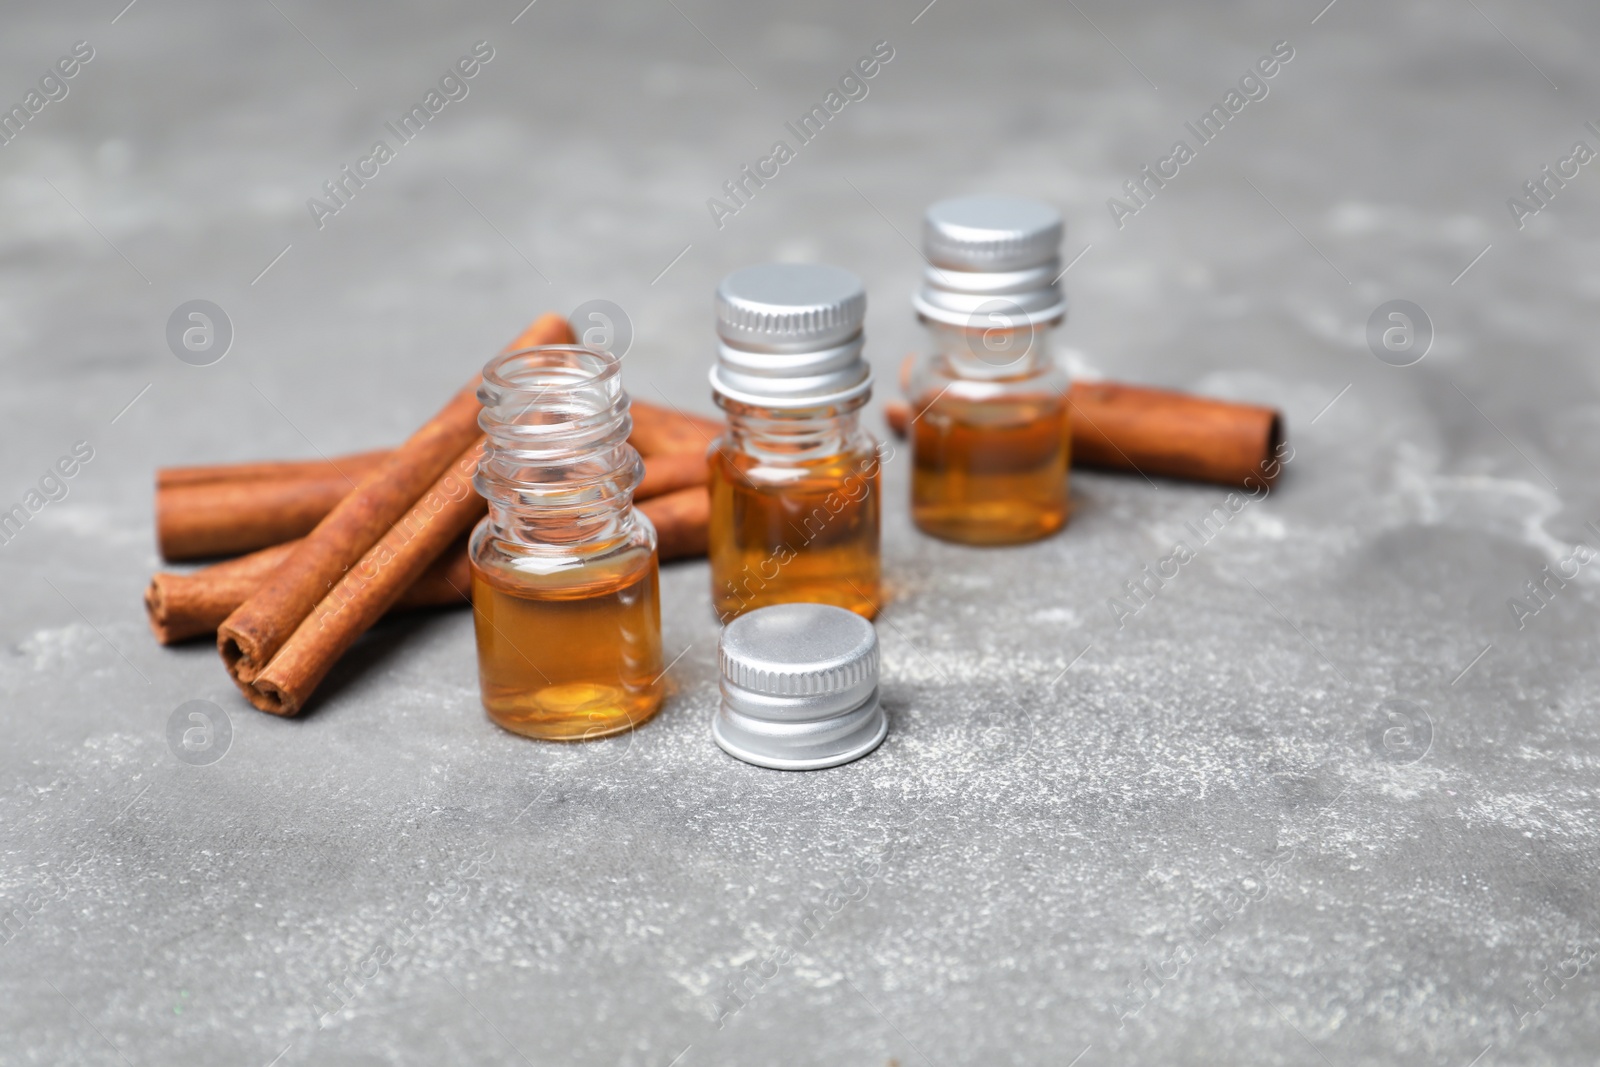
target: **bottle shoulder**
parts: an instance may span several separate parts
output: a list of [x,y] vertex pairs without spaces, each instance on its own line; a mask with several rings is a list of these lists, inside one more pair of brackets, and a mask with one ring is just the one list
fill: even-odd
[[906,395],[916,403],[925,404],[944,399],[981,402],[1023,399],[1034,401],[1059,397],[1063,402],[1071,383],[1070,374],[1054,360],[1010,374],[1000,373],[978,377],[967,374],[940,355],[934,354],[917,359],[909,379]]
[[469,556],[475,576],[509,592],[534,591],[549,595],[590,596],[631,584],[657,567],[657,533],[650,519],[641,512],[633,511],[630,522],[616,536],[563,543],[508,538],[485,517],[472,532],[469,543]]
[[908,392],[915,398],[948,389],[957,395],[979,398],[1002,396],[1013,392],[1032,393],[1065,391],[1071,380],[1057,352],[1059,338],[1055,324],[1026,325],[1005,330],[975,323],[966,327],[929,323],[926,350],[914,361]]
[[731,460],[740,464],[752,460],[773,465],[802,467],[825,465],[840,456],[852,457],[875,454],[883,444],[878,437],[865,428],[858,427],[849,433],[831,436],[826,442],[791,447],[788,443],[756,439],[727,432],[711,442],[707,449],[708,460],[714,466],[720,461]]
[[731,448],[712,453],[711,470],[714,493],[718,486],[770,490],[821,490],[857,479],[875,477],[880,463],[880,444],[870,435],[864,434],[850,446],[816,455],[802,457],[756,453]]
[[875,455],[881,446],[878,438],[862,425],[859,416],[861,405],[853,404],[848,410],[810,417],[774,419],[730,417],[728,427],[707,449],[714,470],[720,465],[745,470],[760,468],[775,471],[805,472],[837,466]]

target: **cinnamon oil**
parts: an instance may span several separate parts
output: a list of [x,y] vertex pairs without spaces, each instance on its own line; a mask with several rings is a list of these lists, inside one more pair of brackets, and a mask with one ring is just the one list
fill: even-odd
[[555,585],[501,571],[494,575],[473,567],[473,594],[482,702],[490,719],[507,730],[541,739],[578,740],[607,736],[638,726],[657,712],[663,695],[658,570],[653,552],[621,573],[602,573],[579,585]]
[[912,504],[914,521],[921,530],[943,539],[974,545],[995,545],[1027,542],[1050,535],[1063,527],[1069,517],[1068,473],[1070,442],[1065,401],[1062,395],[1044,393],[1032,398],[991,401],[959,399],[946,393],[913,422]]
[[807,602],[839,606],[871,619],[880,600],[879,528],[879,475],[876,455],[838,454],[782,470],[787,477],[767,481],[762,464],[748,453],[719,447],[711,457],[711,527],[709,537],[714,605],[720,618],[728,620],[744,612],[776,603]]

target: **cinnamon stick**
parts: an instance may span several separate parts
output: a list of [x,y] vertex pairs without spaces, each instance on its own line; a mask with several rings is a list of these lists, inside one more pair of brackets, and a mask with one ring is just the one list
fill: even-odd
[[[212,635],[227,616],[257,590],[299,543],[292,540],[185,574],[162,572],[154,575],[144,595],[147,619],[159,643],[168,645],[204,635]],[[392,610],[469,604],[471,579],[465,538],[461,539],[441,556],[403,593]]]
[[[346,480],[342,465],[347,456],[328,461],[260,463],[219,467],[172,468],[183,473],[183,480],[156,490],[157,535],[162,557],[170,561],[210,558],[251,552],[305,536],[354,488],[355,482]],[[644,477],[634,495],[638,501],[693,485],[706,485],[709,471],[702,452],[680,452],[646,456]],[[238,474],[205,478],[206,471],[229,471],[236,466],[251,469]],[[374,465],[390,452],[365,453]],[[158,484],[165,472],[158,472]]]
[[247,475],[236,480],[195,481],[157,488],[155,506],[158,547],[164,560],[175,561],[232,555],[304,537],[359,483],[337,469],[326,468],[291,477],[260,478]]
[[[297,541],[273,546],[185,574],[161,572],[154,575],[144,595],[147,619],[156,638],[163,646],[214,633],[220,624],[261,586],[298,545]],[[702,484],[641,500],[639,509],[650,517],[658,532],[659,558],[664,562],[706,555],[710,497]],[[465,538],[460,538],[403,592],[390,611],[463,605],[470,601],[471,576]],[[647,481],[652,463],[663,457],[647,460]]]
[[[1282,415],[1274,409],[1159,389],[1101,381],[1072,383],[1068,393],[1068,418],[1071,435],[1071,459],[1073,466],[1138,472],[1153,477],[1166,477],[1253,488],[1255,483],[1271,485],[1281,470],[1280,451],[1285,443]],[[909,405],[895,401],[886,405],[885,417],[892,431],[904,437],[912,417]]]
[[337,456],[329,459],[291,461],[263,461],[160,468],[157,472],[157,489],[221,482],[229,483],[256,480],[296,479],[328,475],[343,475],[353,483],[364,476],[388,455],[389,450],[377,450]]
[[638,509],[651,519],[657,530],[659,558],[662,562],[705,555],[707,551],[710,510],[709,490],[703,486],[696,486],[652,498],[639,504]]
[[709,479],[709,466],[703,450],[687,452],[661,453],[644,457],[644,475],[634,494],[636,503],[695,486],[707,486]]
[[892,433],[903,438],[907,435],[911,418],[910,407],[908,403],[901,401],[888,401],[885,406],[884,413],[885,420]]
[[1277,453],[1284,439],[1282,416],[1273,409],[1152,388],[1101,381],[1074,383],[1068,397],[1074,464],[1251,488],[1251,481],[1271,485],[1282,467]]
[[[297,627],[265,664],[245,679],[239,671],[232,672],[247,698],[261,710],[285,716],[297,715],[332,667],[350,646],[401,598],[403,593],[454,541],[486,512],[486,502],[473,490],[471,482],[485,443],[480,434],[421,495],[412,506],[357,560],[299,622]],[[323,527],[318,528],[278,569],[268,583],[268,590],[294,568]],[[219,632],[219,643],[230,640],[237,617],[261,597],[260,592],[225,622]]]
[[725,431],[723,421],[633,399],[630,404],[633,427],[628,440],[644,456],[678,453],[696,453],[703,456],[711,443]]
[[[152,579],[144,595],[148,622],[158,641],[165,646],[211,633],[271,575],[299,544],[295,541],[270,547],[185,574],[159,572]],[[660,558],[663,562],[705,555],[709,516],[709,496],[701,486],[684,491],[674,491],[641,503],[640,510],[650,516],[658,531]],[[390,611],[466,604],[470,599],[471,577],[465,539],[459,539],[402,594]]]
[[[309,657],[303,643],[296,651],[295,671],[259,687],[254,684],[324,600],[330,589],[409,513],[442,478],[452,474],[451,463],[480,444],[476,374],[472,382],[406,442],[387,457],[326,515],[262,586],[218,627],[218,647],[229,673],[257,706],[291,715],[308,691],[333,663],[321,661],[337,641],[312,641]],[[571,327],[557,314],[543,316],[514,343],[520,348],[539,343],[572,343]],[[410,571],[393,580],[399,565],[387,567],[393,587],[391,602],[444,548],[449,538],[424,558],[408,552],[403,558]],[[470,472],[465,495],[481,507],[482,501],[470,490]],[[343,612],[346,622],[356,613]]]

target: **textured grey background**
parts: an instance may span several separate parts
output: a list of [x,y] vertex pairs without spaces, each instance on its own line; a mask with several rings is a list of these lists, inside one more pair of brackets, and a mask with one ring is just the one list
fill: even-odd
[[[1278,1063],[1492,1065],[1592,1062],[1600,1036],[1595,880],[1599,840],[1595,568],[1586,568],[1520,629],[1507,603],[1545,566],[1597,540],[1596,232],[1593,164],[1520,232],[1505,202],[1599,120],[1595,7],[1580,0],[1355,0],[1220,4],[1000,3],[746,5],[693,1],[394,4],[70,2],[0,12],[0,103],[11,106],[78,39],[96,58],[0,155],[0,505],[10,507],[79,439],[95,458],[0,554],[0,912],[0,1063],[994,1064]],[[715,632],[703,563],[668,567],[663,593],[673,697],[635,737],[576,748],[528,743],[490,727],[477,705],[470,618],[462,612],[384,626],[339,669],[313,714],[281,722],[247,708],[206,646],[161,651],[146,633],[138,595],[153,568],[150,472],[165,463],[333,453],[398,441],[537,311],[614,299],[637,325],[628,378],[635,393],[708,411],[709,293],[723,272],[767,257],[828,260],[865,276],[880,404],[917,332],[908,308],[920,207],[967,190],[1017,192],[1058,203],[1069,221],[1075,369],[1268,402],[1286,411],[1296,457],[1276,494],[1247,508],[1121,629],[1106,602],[1223,499],[1220,489],[1075,474],[1072,527],[1047,544],[980,552],[925,540],[908,524],[905,456],[887,466],[885,689],[894,729],[876,755],[839,771],[794,776],[735,764],[709,742]],[[880,39],[896,50],[872,86],[719,232],[704,203]],[[496,56],[455,102],[319,232],[304,203],[480,39]],[[1105,203],[1280,39],[1296,56],[1226,131],[1119,231]],[[1394,297],[1421,303],[1439,336],[1421,364],[1396,370],[1366,350],[1367,316]],[[194,297],[221,304],[237,332],[225,360],[192,368],[166,350],[167,316]],[[194,698],[225,708],[234,736],[220,763],[190,767],[168,750],[168,716]],[[1389,700],[1409,700],[1432,721],[1431,749],[1413,761],[1382,716]]]

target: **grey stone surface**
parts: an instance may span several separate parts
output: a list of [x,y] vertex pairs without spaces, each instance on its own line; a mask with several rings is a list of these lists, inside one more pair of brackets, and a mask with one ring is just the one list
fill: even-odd
[[[10,108],[79,39],[95,57],[0,153],[0,506],[10,508],[79,440],[94,457],[0,552],[0,911],[0,1064],[1081,1064],[1532,1064],[1592,1062],[1600,1042],[1595,883],[1600,834],[1596,568],[1584,567],[1520,626],[1507,601],[1599,533],[1595,165],[1585,166],[1520,230],[1505,201],[1582,139],[1597,147],[1596,8],[1579,0],[1188,4],[932,4],[539,3],[214,5],[75,1],[0,11],[0,104]],[[663,588],[673,696],[659,719],[632,737],[581,747],[542,746],[497,731],[477,707],[470,617],[459,612],[386,624],[349,658],[302,721],[276,721],[245,706],[206,647],[159,650],[146,633],[138,594],[153,568],[149,475],[161,463],[331,453],[398,441],[535,312],[604,297],[626,307],[637,330],[628,373],[635,394],[706,410],[712,286],[726,270],[772,257],[838,262],[865,277],[880,404],[917,332],[909,312],[920,207],[966,190],[1039,195],[1065,211],[1075,369],[1281,405],[1296,451],[1278,491],[1246,506],[1140,611],[1119,621],[1107,603],[1226,498],[1218,488],[1076,474],[1071,528],[1046,544],[981,552],[926,540],[908,523],[905,456],[887,464],[885,690],[894,728],[872,757],[824,774],[771,773],[730,760],[711,744],[715,632],[703,563],[669,566]],[[319,230],[305,203],[481,39],[495,56],[422,133]],[[719,230],[705,203],[882,39],[894,59]],[[1106,203],[1282,39],[1295,58],[1120,229]],[[1425,360],[1395,369],[1367,351],[1367,317],[1391,298],[1425,307],[1438,334]],[[191,298],[222,306],[236,335],[220,363],[191,367],[167,351],[167,317]],[[223,708],[233,736],[221,761],[191,766],[168,749],[168,718],[191,699]]]

